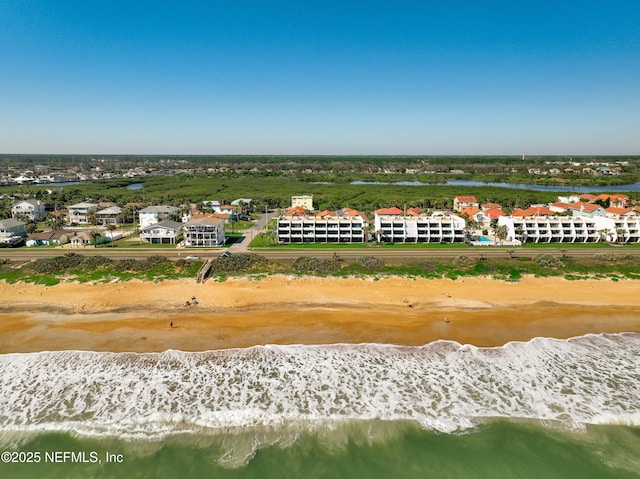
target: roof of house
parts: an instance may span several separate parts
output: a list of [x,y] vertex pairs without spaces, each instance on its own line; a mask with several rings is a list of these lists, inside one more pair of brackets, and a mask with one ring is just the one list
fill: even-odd
[[252,199],[246,198],[238,198],[240,199],[233,200],[230,205],[237,206],[241,204],[241,202],[245,204],[246,205],[251,203],[252,201]]
[[314,215],[317,217],[350,217],[348,218],[361,217],[367,219],[366,215],[359,211],[351,208],[344,207],[336,211],[324,210]]
[[116,206],[112,206],[110,207],[96,212],[96,215],[110,215],[117,214],[115,215],[122,213],[122,209],[120,207]]
[[484,210],[484,215],[489,218],[493,220],[494,219],[496,219],[501,216],[505,216],[506,214],[501,209],[493,208],[485,211]]
[[28,199],[26,200],[20,201],[13,206],[15,206],[19,205],[23,203],[27,203],[32,205],[34,206],[38,206],[43,204],[40,200],[34,199]]
[[183,227],[183,224],[181,223],[170,220],[166,220],[158,223],[147,226],[143,228],[141,228],[141,231],[149,230],[153,229],[158,228],[158,227],[167,229],[176,230],[176,231]]
[[514,217],[537,216],[552,216],[556,214],[544,206],[536,206],[534,207],[530,207],[525,210],[519,208],[515,210],[510,215]]
[[532,206],[527,209],[527,211],[531,212],[532,215],[539,216],[552,216],[556,214],[548,208],[543,206]]
[[410,216],[419,216],[424,211],[422,208],[416,207],[409,207],[411,208],[407,209],[407,215]]
[[482,211],[480,208],[476,207],[466,207],[460,211],[460,215],[466,215],[470,217]]
[[68,206],[69,209],[79,209],[96,208],[99,206],[96,204],[86,202],[82,202],[72,205]]
[[0,225],[4,228],[10,228],[22,225],[22,226],[26,225],[26,223],[21,221],[16,220],[12,218],[8,218],[6,219],[0,220]]
[[297,206],[290,208],[286,211],[285,215],[288,216],[306,216],[307,212],[308,211],[304,208],[300,206]]
[[590,201],[594,201],[598,199],[598,197],[594,195],[586,193],[581,195],[580,194],[579,198],[585,200]]
[[477,203],[477,200],[475,196],[456,196],[455,198],[458,202],[462,202]]
[[611,214],[618,215],[624,215],[634,213],[633,209],[629,208],[610,207],[605,209],[606,212]]
[[165,213],[169,214],[174,213],[179,211],[178,207],[163,205],[159,205],[157,206],[150,206],[143,209],[138,212],[141,213]]
[[561,209],[565,209],[565,210],[570,208],[572,204],[559,201],[558,201],[548,205],[551,207],[555,207]]
[[482,209],[485,210],[496,209],[500,210],[502,209],[502,205],[496,203],[488,202],[486,203],[481,205]]
[[569,209],[591,213],[599,209],[603,209],[600,205],[592,203],[575,203],[570,205]]
[[377,215],[400,215],[402,214],[402,210],[396,207],[391,207],[389,208],[384,208],[376,210],[375,213]]
[[69,231],[63,230],[51,230],[53,231],[48,231],[36,233],[32,233],[32,234],[28,236],[28,240],[41,240],[58,239],[65,235],[69,235]]
[[196,218],[195,218],[186,223],[185,226],[196,225],[217,225],[224,224],[224,220],[219,218],[213,218],[209,216],[210,217]]

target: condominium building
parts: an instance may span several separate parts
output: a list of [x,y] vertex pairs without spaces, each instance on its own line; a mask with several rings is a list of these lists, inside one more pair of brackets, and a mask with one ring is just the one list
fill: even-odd
[[189,220],[183,227],[184,244],[188,247],[217,247],[225,244],[225,224],[224,220],[216,218],[205,217]]
[[614,220],[610,218],[596,217],[584,217],[562,216],[542,217],[538,216],[518,217],[505,216],[498,219],[498,224],[507,226],[507,241],[514,241],[540,243],[594,243],[605,240],[609,241],[638,242],[638,236],[640,229],[639,221],[631,219]]
[[375,235],[379,241],[398,243],[445,243],[464,242],[466,221],[458,216],[441,212],[437,212],[430,215],[410,216],[403,216],[398,208],[388,208],[375,211]]
[[347,208],[343,208],[335,212],[324,211],[314,215],[303,214],[299,208],[293,208],[278,218],[278,224],[277,235],[279,243],[364,243],[367,239],[366,228],[368,224],[368,220],[366,216],[358,211]]

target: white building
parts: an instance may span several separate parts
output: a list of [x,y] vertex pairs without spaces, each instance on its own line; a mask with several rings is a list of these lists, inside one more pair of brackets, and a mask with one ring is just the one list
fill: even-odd
[[601,217],[571,217],[567,216],[555,217],[544,217],[532,216],[520,218],[506,217],[498,218],[498,224],[507,226],[507,240],[514,240],[523,242],[546,243],[594,243],[602,241],[625,243],[640,243],[640,218],[621,218],[617,219]]
[[97,204],[83,202],[74,205],[68,206],[69,215],[68,219],[71,224],[90,224],[89,216],[97,211],[98,207]]
[[301,207],[308,211],[314,211],[313,202],[313,195],[302,195],[298,196],[291,196],[291,208]]
[[118,215],[122,214],[122,209],[117,206],[112,206],[110,207],[96,212],[96,217],[99,223],[105,226],[109,224],[118,225]]
[[169,220],[166,220],[161,222],[152,224],[141,229],[140,232],[140,242],[163,244],[176,244],[184,224]]
[[173,214],[177,214],[179,212],[179,208],[172,206],[160,205],[158,206],[151,206],[143,209],[139,211],[139,215],[140,227],[143,228],[158,223],[163,220],[166,219]]
[[366,216],[355,210],[344,208],[335,212],[324,211],[315,215],[307,215],[301,212],[302,207],[298,206],[286,214],[279,217],[278,222],[277,235],[279,243],[364,243],[367,239],[366,229],[368,222]]
[[225,223],[223,219],[205,217],[191,220],[183,225],[184,244],[188,247],[217,247],[225,244]]
[[10,218],[6,219],[0,220],[0,242],[12,242],[13,239],[26,238],[27,234],[25,228],[26,223]]
[[32,199],[28,199],[15,204],[12,208],[12,217],[16,218],[15,217],[19,215],[23,215],[28,218],[35,221],[41,216],[45,214],[45,205],[40,200]]
[[396,208],[388,208],[375,211],[375,234],[379,241],[398,243],[445,243],[464,242],[466,221],[458,216],[439,212],[429,215],[403,216],[401,211]]

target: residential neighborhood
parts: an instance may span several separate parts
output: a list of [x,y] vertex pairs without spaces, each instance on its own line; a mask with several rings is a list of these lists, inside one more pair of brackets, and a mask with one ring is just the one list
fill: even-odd
[[[603,242],[623,244],[640,242],[640,206],[624,194],[583,194],[557,197],[557,201],[520,208],[506,208],[493,201],[480,201],[476,196],[466,195],[455,196],[450,203],[454,208],[425,208],[408,205],[392,205],[365,212],[345,206],[336,209],[317,211],[313,194],[292,195],[290,207],[277,211],[276,219],[259,234],[268,235],[273,245],[289,245],[298,243],[359,244],[432,244],[463,243],[480,246],[503,245],[518,246],[528,243],[596,243]],[[0,220],[0,244],[7,246],[54,246],[70,248],[80,248],[121,241],[150,246],[160,245],[189,248],[206,247],[221,247],[243,234],[234,230],[239,222],[246,228],[250,227],[253,202],[251,198],[239,198],[226,204],[217,200],[205,200],[198,204],[163,204],[144,206],[140,203],[84,202],[70,204],[54,212],[48,211],[41,200],[28,199],[15,202],[11,207],[12,217]]]

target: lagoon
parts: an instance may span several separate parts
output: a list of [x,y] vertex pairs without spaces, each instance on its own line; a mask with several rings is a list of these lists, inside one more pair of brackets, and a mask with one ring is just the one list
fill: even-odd
[[531,190],[535,191],[587,193],[600,192],[621,192],[640,191],[640,182],[623,185],[597,186],[580,186],[574,185],[556,186],[515,183],[493,182],[485,182],[474,180],[450,180],[443,183],[428,183],[417,181],[384,182],[370,181],[354,181],[349,184],[354,185],[386,185],[409,186],[436,186],[493,187]]

